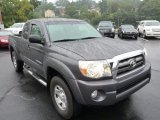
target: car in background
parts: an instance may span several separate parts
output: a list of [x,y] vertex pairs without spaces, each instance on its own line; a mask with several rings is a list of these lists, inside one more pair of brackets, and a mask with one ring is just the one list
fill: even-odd
[[3,47],[8,47],[8,41],[9,35],[13,35],[13,33],[9,31],[1,30],[0,33],[0,48]]
[[138,35],[138,31],[135,29],[133,25],[128,25],[130,24],[126,25],[121,25],[118,30],[118,37],[123,38],[121,39],[126,38],[132,38],[137,39]]
[[113,22],[109,21],[100,21],[100,22],[97,29],[102,35],[113,38],[115,37],[115,31],[114,27]]
[[144,21],[140,21],[137,29],[139,33],[139,36],[142,36],[143,38],[152,37],[160,37],[160,22],[156,20],[142,20]]
[[21,35],[22,34],[22,30],[25,23],[14,23],[13,25],[8,28],[4,29],[10,31],[14,34],[17,35]]

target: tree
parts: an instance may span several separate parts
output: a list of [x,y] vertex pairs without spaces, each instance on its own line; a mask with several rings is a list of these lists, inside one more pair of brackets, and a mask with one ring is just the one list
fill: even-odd
[[34,9],[38,7],[41,3],[40,1],[36,0],[30,0],[30,5],[31,3],[34,7]]
[[138,10],[139,14],[139,18],[142,19],[155,19],[160,20],[160,15],[159,17],[160,13],[160,6],[159,8],[160,4],[160,0],[146,0],[142,2]]
[[69,3],[66,7],[66,13],[65,11],[66,17],[77,18],[78,18],[78,12],[76,8],[76,4],[74,3]]
[[56,3],[57,6],[67,6],[69,3],[69,1],[67,0],[58,0]]
[[24,22],[30,18],[31,17],[31,13],[33,9],[33,7],[29,2],[28,0],[1,0],[0,3],[0,5],[2,10],[3,20],[6,28],[7,27],[11,25],[15,22]]
[[99,3],[100,10],[102,14],[106,14],[107,12],[107,8],[108,8],[107,4],[107,0],[101,0],[103,1]]
[[45,17],[45,11],[49,9],[50,10],[55,11],[55,5],[54,7],[53,3],[41,3],[41,5],[39,5],[35,10],[34,8],[33,14],[33,18],[41,18]]

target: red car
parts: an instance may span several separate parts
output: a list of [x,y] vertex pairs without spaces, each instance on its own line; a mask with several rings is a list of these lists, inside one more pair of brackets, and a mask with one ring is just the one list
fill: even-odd
[[0,47],[8,47],[8,39],[9,35],[13,35],[14,34],[9,31],[2,31],[4,30],[0,31]]

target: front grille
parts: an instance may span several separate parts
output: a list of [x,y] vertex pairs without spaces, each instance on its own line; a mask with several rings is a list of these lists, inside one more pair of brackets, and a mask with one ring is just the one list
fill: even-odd
[[140,55],[136,56],[129,58],[119,61],[118,66],[117,72],[117,76],[127,73],[131,71],[144,65],[145,62],[144,55]]
[[152,29],[153,32],[160,32],[160,29]]

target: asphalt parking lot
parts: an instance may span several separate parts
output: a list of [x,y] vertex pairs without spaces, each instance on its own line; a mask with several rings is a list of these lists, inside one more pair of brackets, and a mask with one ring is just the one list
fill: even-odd
[[[7,49],[0,49],[0,120],[63,120],[56,112],[52,104],[49,96],[45,87],[40,84],[35,80],[28,74],[24,72],[23,74],[17,74],[14,70],[13,66],[11,62],[9,53]],[[150,83],[146,86],[131,96],[127,99],[112,106],[106,107],[84,107],[82,112],[76,120],[159,120],[160,118],[160,79],[159,81],[160,75],[160,39],[153,39],[145,40],[140,38],[137,40],[126,40],[126,41],[140,44],[144,46],[148,51],[148,60],[151,61],[152,67],[152,78]],[[119,39],[117,38],[112,40]]]

